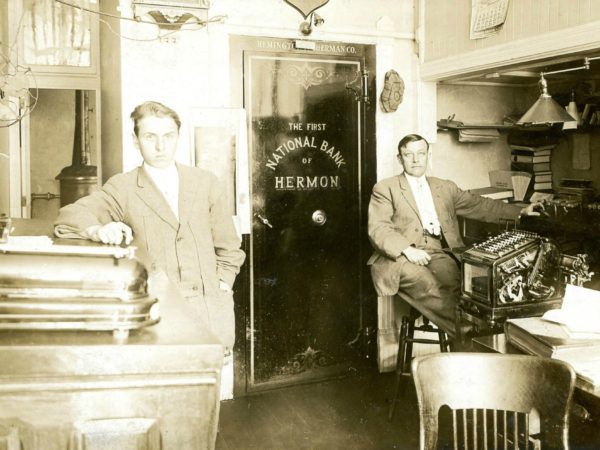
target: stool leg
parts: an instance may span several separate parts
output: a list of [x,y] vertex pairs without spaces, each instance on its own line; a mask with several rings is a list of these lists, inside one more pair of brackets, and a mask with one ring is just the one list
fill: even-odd
[[446,333],[443,331],[438,331],[440,350],[442,352],[448,352],[449,350],[449,344]]
[[408,326],[409,322],[407,317],[403,317],[402,320],[401,329],[399,335],[396,369],[396,378],[394,392],[389,409],[388,416],[388,421],[392,420],[396,403],[397,403],[400,392],[400,386],[402,382],[404,366],[406,344],[406,340],[408,332]]
[[456,317],[455,323],[456,337],[456,341],[459,342],[463,342],[465,338],[463,331],[462,322],[463,324],[462,313],[462,309],[458,306],[457,306],[455,311],[456,311],[455,317]]
[[403,373],[410,373],[410,364],[412,359],[413,351],[413,343],[415,328],[415,321],[411,319],[408,323],[408,327],[407,336],[405,340],[405,345],[406,347],[404,351],[403,358],[403,364],[402,369]]

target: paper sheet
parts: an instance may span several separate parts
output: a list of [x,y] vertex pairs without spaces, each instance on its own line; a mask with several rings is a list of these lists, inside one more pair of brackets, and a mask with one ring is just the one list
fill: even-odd
[[581,134],[578,133],[570,135],[570,143],[572,151],[572,168],[578,170],[589,170],[591,166],[590,153],[590,137],[589,133],[585,133]]
[[562,305],[560,309],[547,311],[543,316],[544,319],[559,323],[565,325],[572,337],[585,338],[585,337],[594,338],[600,337],[600,291],[567,284]]
[[487,37],[499,31],[502,27],[506,19],[509,5],[509,0],[472,0],[470,34],[470,39],[479,39]]

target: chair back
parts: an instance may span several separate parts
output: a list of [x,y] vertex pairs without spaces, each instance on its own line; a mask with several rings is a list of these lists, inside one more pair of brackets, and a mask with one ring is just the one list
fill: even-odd
[[571,366],[559,360],[526,355],[510,355],[487,353],[440,353],[414,358],[411,367],[416,388],[420,418],[420,448],[429,450],[437,448],[440,407],[445,405],[450,408],[452,417],[452,436],[454,449],[535,448],[530,442],[530,435],[539,428],[539,441],[544,449],[551,448],[568,449],[568,414],[575,383],[575,373]]

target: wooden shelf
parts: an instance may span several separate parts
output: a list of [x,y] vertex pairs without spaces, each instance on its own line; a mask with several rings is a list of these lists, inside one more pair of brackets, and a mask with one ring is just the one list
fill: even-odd
[[515,127],[514,125],[494,124],[466,124],[462,122],[452,120],[442,119],[437,122],[438,128],[443,129],[450,130],[473,129],[489,129],[506,130],[511,129]]

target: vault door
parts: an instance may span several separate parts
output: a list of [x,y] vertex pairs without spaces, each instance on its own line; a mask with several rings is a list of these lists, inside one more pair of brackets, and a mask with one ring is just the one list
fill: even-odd
[[360,329],[361,260],[360,255],[360,208],[359,195],[361,136],[361,104],[345,86],[356,79],[362,64],[361,60],[289,54],[247,53],[245,57],[245,101],[251,128],[253,226],[251,243],[252,285],[250,320],[250,384],[297,382],[299,378],[321,378],[346,369],[353,352],[351,343]]

